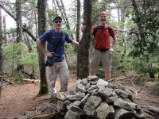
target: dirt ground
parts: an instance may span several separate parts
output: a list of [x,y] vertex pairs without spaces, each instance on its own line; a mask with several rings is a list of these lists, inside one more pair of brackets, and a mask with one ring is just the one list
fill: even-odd
[[[50,95],[49,94],[41,97],[36,97],[37,93],[38,95],[39,87],[39,83],[24,83],[26,84],[18,85],[5,85],[3,88],[2,93],[0,99],[0,119],[15,119],[24,114],[26,112],[24,111],[30,110],[36,107],[40,104],[49,100],[50,99]],[[121,80],[119,79],[114,83],[120,84],[118,83],[125,85],[132,93],[134,98],[134,102],[140,105],[143,109],[145,111],[146,119],[158,119],[159,117],[151,113],[148,113],[147,108],[148,105],[159,107],[159,97],[151,95],[148,89],[148,87],[143,87],[134,85],[129,79],[125,79]],[[75,84],[76,80],[75,76],[71,75],[71,77],[69,81],[69,84],[68,89],[72,89],[75,88]],[[57,80],[56,86],[59,91],[60,86],[58,81]]]

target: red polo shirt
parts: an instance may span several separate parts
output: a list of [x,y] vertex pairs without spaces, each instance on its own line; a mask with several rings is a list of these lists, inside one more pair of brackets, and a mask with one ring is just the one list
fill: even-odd
[[[110,32],[108,31],[108,26],[106,25],[104,26],[100,25],[99,24],[98,29],[95,35],[95,39],[94,48],[97,49],[109,49],[110,47],[110,37],[111,35],[114,39],[115,36],[115,33],[112,27],[109,27],[110,28]],[[94,31],[97,26],[95,24],[92,28],[92,31]]]

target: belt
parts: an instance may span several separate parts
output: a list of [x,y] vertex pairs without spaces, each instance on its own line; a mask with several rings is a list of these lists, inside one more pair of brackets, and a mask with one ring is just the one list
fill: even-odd
[[95,49],[100,51],[101,52],[105,52],[109,50],[109,48],[104,49],[100,49],[96,48]]

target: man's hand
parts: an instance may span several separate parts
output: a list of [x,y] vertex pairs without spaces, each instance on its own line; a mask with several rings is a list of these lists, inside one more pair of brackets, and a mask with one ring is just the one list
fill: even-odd
[[74,40],[73,39],[71,44],[76,45],[74,46],[79,46],[80,44],[81,43]]
[[55,52],[46,52],[45,55],[49,57],[53,57],[54,53]]
[[113,53],[114,49],[112,48],[109,49],[109,50],[111,54]]

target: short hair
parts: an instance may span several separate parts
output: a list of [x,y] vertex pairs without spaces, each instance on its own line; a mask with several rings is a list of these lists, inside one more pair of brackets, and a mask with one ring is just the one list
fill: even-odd
[[99,17],[101,15],[106,15],[108,14],[104,11],[103,11],[99,13]]

